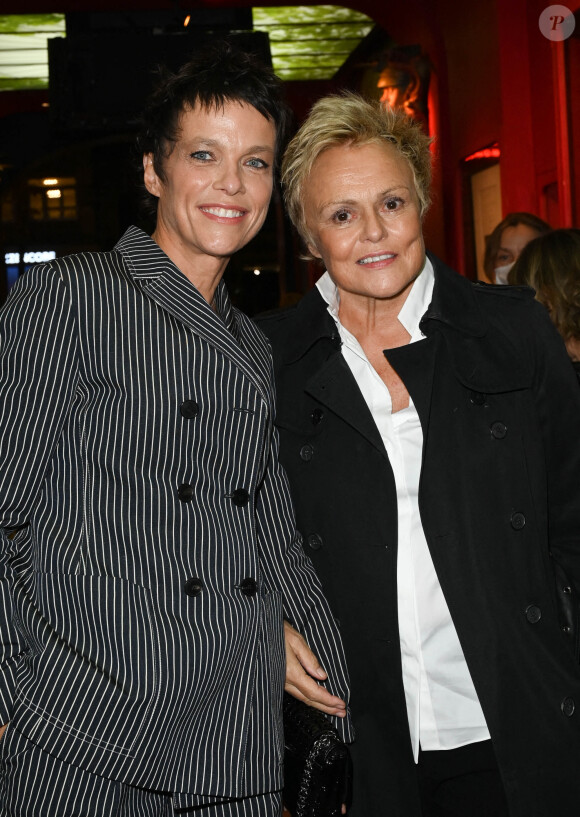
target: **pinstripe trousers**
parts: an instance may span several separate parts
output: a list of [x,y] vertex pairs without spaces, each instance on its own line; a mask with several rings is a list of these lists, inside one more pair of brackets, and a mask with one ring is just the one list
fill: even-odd
[[282,817],[281,792],[276,792],[189,809],[174,809],[172,794],[148,791],[95,775],[60,760],[47,753],[9,725],[0,743],[0,814],[4,817],[176,817],[180,815],[195,817]]

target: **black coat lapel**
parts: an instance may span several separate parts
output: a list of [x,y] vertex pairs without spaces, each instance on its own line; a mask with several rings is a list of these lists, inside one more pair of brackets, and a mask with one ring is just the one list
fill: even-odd
[[337,350],[328,361],[315,371],[313,375],[307,380],[305,387],[306,393],[313,397],[350,425],[362,435],[387,458],[386,452],[378,429],[365,400],[341,352]]

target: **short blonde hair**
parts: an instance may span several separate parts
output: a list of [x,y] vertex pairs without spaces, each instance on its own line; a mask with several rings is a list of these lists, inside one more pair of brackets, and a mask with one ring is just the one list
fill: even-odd
[[291,220],[307,245],[313,244],[306,224],[303,202],[304,186],[315,162],[322,152],[332,147],[346,145],[387,144],[393,146],[398,153],[408,161],[412,171],[415,189],[418,197],[421,217],[426,213],[430,203],[431,166],[430,139],[416,122],[402,112],[385,107],[378,102],[371,102],[352,92],[344,92],[323,97],[315,103],[306,119],[288,146],[282,162],[282,182],[286,206]]

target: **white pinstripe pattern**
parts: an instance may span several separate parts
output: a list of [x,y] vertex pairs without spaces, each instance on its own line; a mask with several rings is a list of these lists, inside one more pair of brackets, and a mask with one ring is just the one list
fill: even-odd
[[[188,793],[187,804],[200,804],[215,796],[240,797],[281,787],[282,744],[280,714],[284,664],[281,611],[309,638],[331,676],[331,691],[347,696],[342,650],[330,612],[295,531],[286,478],[277,460],[277,438],[272,430],[272,369],[268,345],[258,328],[230,306],[223,284],[217,289],[218,316],[153,241],[132,227],[111,253],[71,256],[30,270],[13,288],[0,320],[0,528],[24,527],[12,541],[3,534],[0,567],[3,636],[0,713],[36,742],[68,762],[107,777],[165,791]],[[199,576],[205,587],[195,599],[184,594],[184,581]],[[235,586],[248,576],[258,580],[258,596],[246,596]],[[199,412],[194,419],[183,419],[178,406],[187,399],[197,400]],[[193,501],[181,503],[176,492],[182,482],[193,486]],[[231,499],[236,488],[248,491],[249,503],[238,508]]]
[[55,758],[41,749],[11,727],[0,744],[0,753],[3,773],[0,779],[0,809],[3,817],[171,817],[177,814],[193,817],[280,817],[282,810],[281,792],[266,793],[255,797],[215,803],[176,812],[177,806],[171,794],[136,788],[92,774]]

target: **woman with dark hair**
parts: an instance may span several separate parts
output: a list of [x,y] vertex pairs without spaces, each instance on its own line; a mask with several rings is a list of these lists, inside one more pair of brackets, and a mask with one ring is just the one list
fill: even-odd
[[564,341],[569,355],[580,377],[580,230],[571,228],[554,230],[531,241],[524,249],[509,273],[508,280],[509,284],[530,285],[536,292],[536,297],[548,310],[553,322]]
[[525,212],[515,212],[509,214],[495,227],[493,231],[486,239],[484,259],[484,270],[491,283],[506,284],[509,271],[528,242],[541,235],[551,230],[550,225],[535,215]]
[[[280,814],[283,773],[282,697],[285,675],[284,617],[308,638],[328,671],[327,687],[345,700],[349,691],[338,631],[295,526],[286,477],[278,461],[270,348],[259,328],[232,306],[222,278],[231,256],[257,234],[266,217],[273,188],[274,168],[287,117],[277,76],[250,55],[224,44],[201,51],[175,75],[165,75],[146,113],[140,143],[144,183],[156,207],[156,225],[151,236],[131,226],[110,252],[74,254],[31,269],[14,286],[0,316],[0,723],[7,725],[1,741],[0,813],[33,817],[166,817],[173,814],[213,817],[275,817]],[[348,736],[348,717],[336,724]]]

